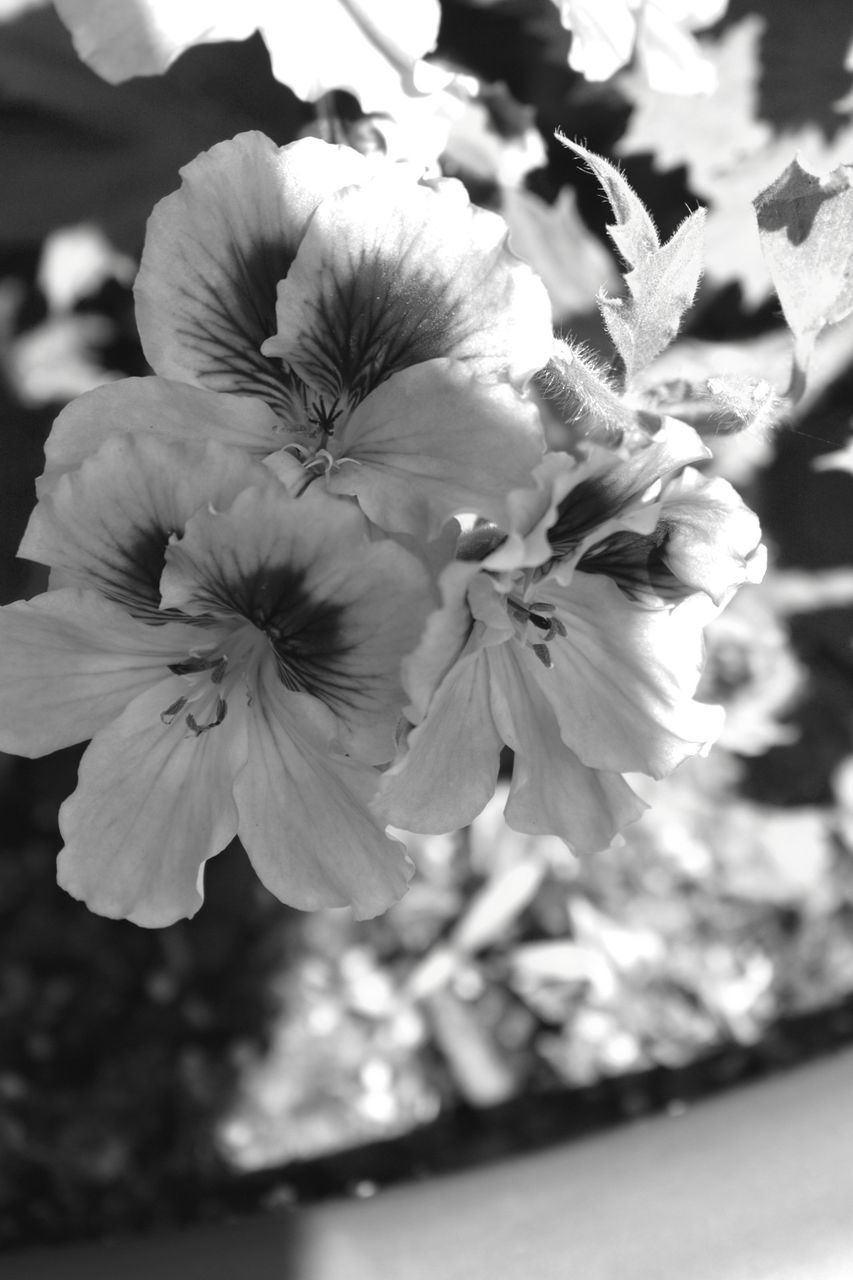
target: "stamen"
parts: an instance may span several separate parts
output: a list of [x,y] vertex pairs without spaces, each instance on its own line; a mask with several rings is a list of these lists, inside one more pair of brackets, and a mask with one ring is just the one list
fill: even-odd
[[223,697],[219,696],[216,702],[214,716],[212,720],[204,724],[199,724],[192,713],[188,713],[185,718],[188,726],[192,733],[197,737],[203,733],[221,724],[224,720],[227,713],[227,702]]
[[179,713],[187,703],[187,697],[179,697],[176,701],[163,711],[160,716],[162,723],[167,726],[172,724]]
[[547,644],[543,643],[534,643],[531,647],[533,652],[542,664],[549,670],[553,668],[553,662]]
[[227,662],[227,656],[218,656],[214,657],[198,655],[193,655],[184,661],[169,665],[169,670],[178,675],[193,674],[205,671],[212,671],[211,677],[214,683],[220,683],[224,676]]

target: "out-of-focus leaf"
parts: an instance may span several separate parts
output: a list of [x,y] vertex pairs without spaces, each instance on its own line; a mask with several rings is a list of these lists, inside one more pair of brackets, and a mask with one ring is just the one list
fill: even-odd
[[613,258],[585,226],[577,210],[575,194],[567,187],[563,187],[553,205],[549,205],[534,193],[523,190],[504,191],[501,210],[510,228],[510,244],[515,253],[530,265],[544,281],[550,297],[555,322],[566,321],[594,310],[595,297],[601,287],[614,291],[619,285],[619,277]]
[[836,470],[845,471],[853,475],[853,437],[843,449],[819,456],[813,463],[816,470]]
[[469,953],[477,951],[503,937],[532,899],[542,881],[546,867],[544,860],[533,856],[497,872],[483,887],[471,901],[466,912],[457,923],[452,935],[452,943],[458,949]]
[[662,246],[650,215],[625,178],[616,167],[578,144],[561,137],[561,141],[587,163],[601,183],[616,216],[616,223],[608,226],[608,232],[629,268],[625,276],[628,292],[626,298],[612,298],[601,292],[599,302],[606,326],[624,364],[626,384],[669,345],[676,335],[685,311],[693,301],[701,272],[704,210],[696,210],[682,224],[666,244]]
[[[621,76],[620,86],[635,107],[628,128],[617,147],[621,155],[651,155],[659,171],[685,167],[689,187],[708,207],[705,242],[705,273],[713,284],[740,283],[746,304],[757,306],[771,294],[771,284],[756,232],[750,201],[773,180],[799,149],[815,167],[828,168],[853,156],[853,126],[847,117],[853,104],[836,103],[831,141],[822,127],[826,104],[820,102],[820,85],[826,78],[824,71],[807,72],[815,40],[798,43],[786,30],[782,15],[768,9],[772,23],[752,12],[726,29],[718,39],[705,41],[703,47],[716,69],[719,88],[713,95],[692,99],[686,111],[682,98],[652,91],[642,76],[634,72]],[[772,37],[777,64],[782,47],[790,70],[788,82],[801,97],[798,116],[788,107],[777,133],[761,108],[764,77],[763,49]],[[794,8],[786,4],[785,12],[794,15]]]
[[818,334],[825,326],[838,322],[853,311],[853,164],[841,165],[823,178],[807,171],[796,157],[772,184],[755,197],[754,204],[762,247],[785,317],[795,337],[795,378],[801,390],[807,365]]
[[703,435],[727,435],[749,430],[763,432],[778,425],[786,404],[770,384],[762,379],[729,374],[697,379],[684,378],[666,381],[648,388],[643,397],[648,406],[661,413],[673,416],[688,423]]
[[119,87],[107,84],[81,62],[72,48],[70,37],[51,7],[26,13],[0,31],[0,170],[5,175],[4,199],[0,208],[0,244],[36,245],[54,228],[97,219],[117,248],[139,252],[146,219],[155,201],[178,186],[178,168],[215,142],[249,128],[260,128],[280,144],[293,140],[314,112],[271,76],[268,56],[259,37],[244,42],[191,49],[172,70],[153,80],[137,79]]

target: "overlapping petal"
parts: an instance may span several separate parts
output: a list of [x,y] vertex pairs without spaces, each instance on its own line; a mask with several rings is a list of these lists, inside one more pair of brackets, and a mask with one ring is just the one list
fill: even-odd
[[475,510],[484,518],[507,523],[509,493],[532,481],[532,472],[541,458],[544,445],[538,409],[506,383],[487,381],[448,360],[431,360],[394,375],[370,394],[329,442],[328,450],[335,462],[326,481],[330,492],[354,495],[365,513],[382,528],[411,534],[426,539],[436,538],[446,520],[456,512]]
[[698,596],[671,610],[646,609],[633,604],[607,577],[577,573],[566,587],[550,580],[537,585],[537,591],[557,605],[557,615],[567,632],[549,645],[552,668],[545,667],[530,647],[517,646],[518,656],[553,708],[563,739],[587,766],[614,772],[643,772],[659,778],[715,739],[722,726],[722,709],[693,701],[703,655],[701,629],[716,611]]
[[102,386],[75,399],[61,411],[54,423],[45,446],[46,466],[37,486],[40,497],[51,491],[62,473],[76,469],[106,441],[119,434],[136,434],[178,444],[213,442],[240,449],[260,460],[279,446],[278,421],[269,406],[260,399],[206,391],[189,384],[156,377],[126,379]]
[[386,762],[393,755],[395,730],[402,698],[401,660],[417,644],[431,600],[429,574],[417,558],[391,540],[371,541],[365,519],[354,506],[322,495],[311,501],[295,501],[277,486],[244,489],[227,511],[201,510],[187,523],[184,535],[169,548],[161,584],[163,607],[192,615],[240,618],[265,637],[269,663],[276,667],[285,689],[318,698],[334,715],[338,737],[337,749],[372,763]]
[[506,820],[514,829],[531,834],[559,834],[576,853],[593,853],[606,847],[616,833],[638,818],[646,807],[619,773],[586,767],[565,743],[548,697],[509,645],[492,647],[483,654],[490,671],[491,709],[500,737],[515,753],[510,791],[505,811]]
[[92,591],[69,589],[50,592],[27,602],[17,602],[0,609],[0,750],[34,757],[90,738],[119,715],[134,698],[162,678],[168,664],[179,659],[198,638],[197,628],[173,621],[155,629],[127,615],[126,611]]
[[78,54],[106,79],[116,84],[133,76],[161,73],[184,51],[195,44],[244,39],[259,28],[268,46],[274,74],[302,98],[314,100],[334,88],[348,89],[360,98],[365,112],[388,110],[404,93],[427,92],[445,83],[448,75],[419,61],[435,45],[440,17],[439,0],[409,0],[404,6],[393,0],[313,0],[309,7],[292,0],[179,0],[57,0],[57,12],[72,32]]
[[203,901],[201,884],[204,862],[224,848],[237,833],[238,815],[232,792],[234,779],[246,763],[245,709],[236,705],[226,732],[189,733],[180,716],[165,724],[162,713],[174,703],[183,685],[176,675],[160,682],[135,698],[121,715],[97,734],[82,758],[77,789],[60,809],[60,827],[65,843],[58,862],[58,883],[99,914],[128,919],[143,926],[160,927],[194,914]]
[[226,505],[248,484],[275,484],[268,470],[238,451],[214,444],[178,444],[134,433],[117,433],[78,468],[61,476],[52,491],[42,498],[31,517],[19,554],[65,572],[65,582],[94,587],[110,598],[124,603],[141,615],[157,613],[160,601],[159,582],[169,537],[182,530],[188,518],[200,507]]
[[280,149],[264,135],[253,131],[218,144],[183,168],[181,189],[160,201],[149,219],[144,251],[135,290],[138,329],[147,359],[158,374],[215,390],[258,396],[267,401],[284,421],[298,430],[304,417],[298,387],[279,362],[260,355],[261,343],[276,332],[276,288],[291,268],[310,219],[320,202],[341,186],[364,181],[369,171],[365,158],[353,150],[308,138]]
[[282,357],[307,385],[331,400],[358,400],[397,370],[443,356],[474,362],[481,371],[499,370],[522,380],[547,361],[552,345],[550,305],[542,282],[507,249],[507,225],[496,215],[469,205],[456,191],[436,190],[390,176],[342,189],[319,205],[307,228],[293,267],[278,288],[277,334],[263,345],[266,355]]
[[260,879],[278,898],[304,910],[351,904],[357,918],[368,918],[386,909],[404,893],[412,869],[401,844],[385,836],[383,822],[372,816],[369,806],[380,780],[376,770],[335,753],[334,733],[318,734],[316,709],[303,694],[289,694],[276,680],[270,667],[262,673],[257,706],[250,720],[248,765],[237,780],[235,792],[240,814],[240,838]]

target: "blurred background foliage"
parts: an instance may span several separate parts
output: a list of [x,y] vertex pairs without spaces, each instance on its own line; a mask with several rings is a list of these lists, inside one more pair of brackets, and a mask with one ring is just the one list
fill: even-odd
[[[847,442],[853,409],[850,325],[829,332],[815,359],[810,391],[791,422],[774,434],[709,437],[715,470],[736,482],[764,520],[773,561],[765,584],[745,589],[710,631],[703,697],[727,704],[729,723],[720,745],[655,787],[638,779],[653,807],[610,849],[579,865],[561,843],[508,832],[495,802],[469,831],[414,842],[417,876],[407,897],[381,920],[355,925],[345,911],[302,916],[269,898],[234,847],[211,863],[207,904],[196,919],[156,933],[94,917],[55,887],[56,810],[72,788],[79,750],[33,762],[0,758],[0,1242],[3,1246],[92,1235],[346,1189],[364,1195],[384,1181],[543,1141],[600,1121],[685,1102],[725,1082],[853,1037],[853,477],[813,463]],[[480,79],[476,97],[456,110],[441,165],[510,221],[514,245],[547,279],[557,325],[606,354],[593,297],[601,284],[617,289],[619,270],[604,242],[605,206],[594,182],[552,138],[555,127],[620,161],[667,236],[698,201],[709,206],[707,272],[691,322],[657,373],[683,379],[737,370],[785,385],[790,348],[759,252],[750,201],[799,151],[816,170],[853,160],[853,76],[843,60],[853,33],[848,6],[831,0],[732,0],[726,18],[702,38],[721,86],[712,98],[686,100],[654,93],[632,69],[596,86],[567,68],[568,37],[550,0],[444,0],[439,54]],[[16,4],[0,29],[0,162],[7,184],[0,212],[0,587],[3,603],[42,589],[41,570],[15,559],[50,423],[66,400],[108,379],[146,371],[135,333],[131,288],[149,211],[196,152],[245,128],[260,128],[281,144],[305,133],[391,148],[389,122],[365,119],[343,94],[307,106],[272,78],[262,40],[194,48],[163,76],[110,87],[80,63],[50,6]]]

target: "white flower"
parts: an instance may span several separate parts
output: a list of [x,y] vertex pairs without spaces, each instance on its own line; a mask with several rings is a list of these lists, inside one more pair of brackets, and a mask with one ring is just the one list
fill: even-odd
[[440,88],[448,79],[447,74],[420,61],[435,45],[440,18],[439,0],[289,0],[55,0],[59,15],[71,31],[78,54],[103,77],[115,84],[136,75],[162,73],[180,54],[193,45],[224,40],[243,40],[259,29],[269,50],[274,75],[303,99],[314,100],[333,88],[346,89],[357,95],[365,112],[390,109],[401,96]]
[[261,880],[281,899],[299,908],[351,904],[360,917],[381,912],[404,891],[408,874],[404,853],[368,809],[380,780],[376,767],[392,758],[402,698],[399,663],[418,641],[430,597],[429,576],[417,559],[391,540],[374,541],[355,505],[320,493],[295,501],[267,469],[220,445],[174,444],[154,436],[118,435],[60,481],[36,507],[22,545],[22,554],[53,567],[52,589],[37,598],[0,608],[0,748],[33,757],[92,737],[81,764],[77,791],[61,808],[60,884],[97,912],[151,926],[165,925],[199,908],[204,862],[239,836]]

